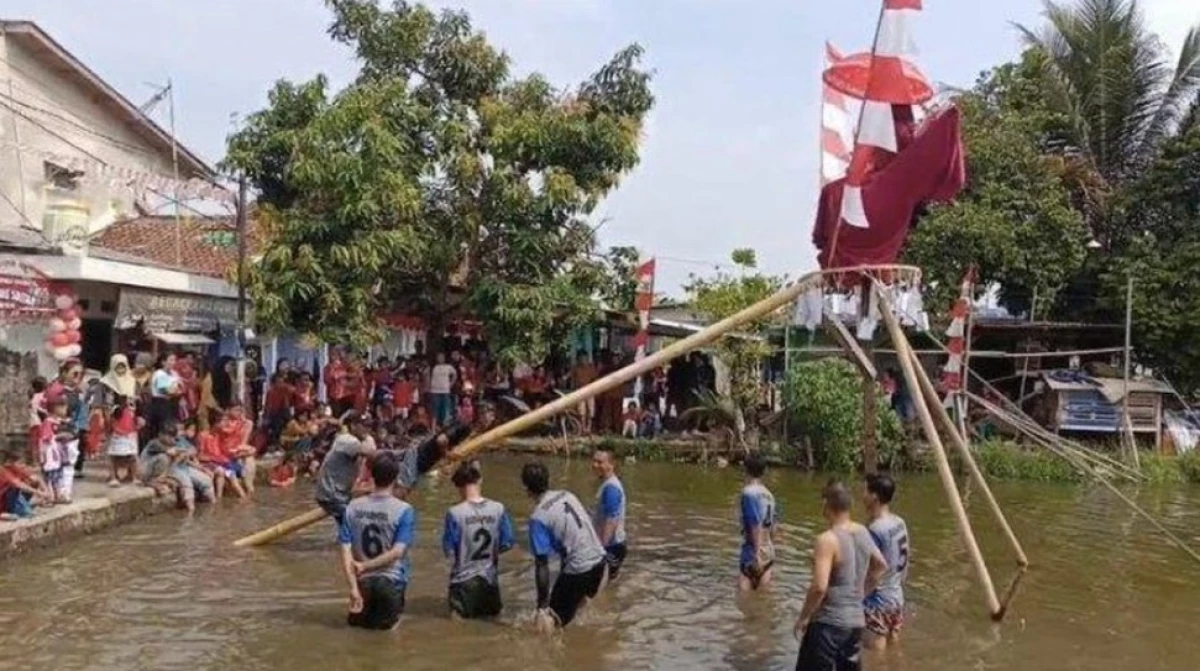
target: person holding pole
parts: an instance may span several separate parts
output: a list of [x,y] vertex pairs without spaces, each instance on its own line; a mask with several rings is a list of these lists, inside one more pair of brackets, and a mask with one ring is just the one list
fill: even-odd
[[761,481],[766,469],[766,462],[760,454],[756,452],[748,455],[744,463],[746,481],[740,495],[739,506],[743,540],[740,555],[739,590],[744,592],[757,590],[771,584],[775,554],[774,544],[778,526],[778,511],[773,494]]
[[814,546],[811,583],[802,609],[794,626],[794,634],[802,642],[795,667],[797,671],[858,671],[861,667],[862,638],[866,622],[863,609],[864,595],[873,591],[887,570],[887,564],[867,529],[849,518],[852,499],[847,488],[839,482],[831,481],[822,491],[824,515],[830,528],[818,536]]
[[388,630],[395,627],[404,608],[409,569],[408,551],[414,540],[416,522],[414,508],[391,493],[399,469],[392,454],[381,453],[371,460],[370,471],[375,490],[350,502],[338,527],[338,539],[343,572],[350,587],[350,603],[347,621],[350,626],[378,630]]
[[[607,564],[605,551],[585,508],[574,494],[561,490],[549,490],[549,474],[545,465],[539,462],[530,462],[523,467],[521,477],[526,492],[536,503],[529,520],[530,553],[535,557],[535,577],[537,596],[536,622],[543,633],[548,633],[557,627],[565,627],[573,620],[582,606],[599,592],[604,582]],[[551,553],[560,556],[560,572],[551,589],[549,563]]]
[[500,555],[514,547],[514,535],[511,519],[502,503],[484,498],[481,490],[482,476],[478,463],[472,460],[459,465],[450,479],[459,491],[461,501],[447,511],[444,523],[442,541],[444,556],[453,559],[448,595],[450,610],[457,616],[468,619],[494,617],[500,614],[503,608],[498,580],[498,564]]
[[864,644],[867,649],[883,649],[897,641],[904,622],[904,583],[907,578],[909,559],[909,536],[905,521],[890,511],[890,504],[894,497],[896,485],[889,475],[872,474],[867,476],[863,499],[870,520],[868,530],[875,544],[887,563],[886,571],[875,590],[868,593],[864,605],[866,625]]
[[352,498],[354,486],[359,473],[360,458],[370,458],[376,454],[376,450],[363,442],[368,434],[367,421],[360,415],[350,412],[345,420],[342,430],[335,438],[319,469],[316,480],[315,497],[316,503],[340,525],[347,506]]
[[592,468],[601,483],[597,493],[597,506],[593,515],[594,525],[604,547],[608,564],[608,577],[610,581],[616,578],[626,557],[627,550],[625,525],[626,499],[622,483],[615,472],[614,456],[610,450],[597,449],[593,455]]

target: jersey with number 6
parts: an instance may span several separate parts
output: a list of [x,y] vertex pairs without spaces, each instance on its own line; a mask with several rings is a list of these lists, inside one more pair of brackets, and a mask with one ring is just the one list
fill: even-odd
[[443,549],[446,556],[455,559],[450,578],[450,584],[460,583],[481,576],[494,585],[497,580],[497,567],[500,554],[510,549],[514,545],[512,523],[502,503],[486,499],[478,501],[464,501],[450,508],[446,515],[443,532]]
[[543,494],[530,516],[529,531],[531,553],[537,557],[547,557],[553,552],[561,557],[561,572],[565,574],[582,574],[592,569],[605,558],[605,551],[586,510],[577,497],[570,492],[550,490]]
[[894,606],[904,606],[903,584],[907,576],[909,556],[909,541],[906,523],[901,517],[889,513],[871,522],[868,529],[873,540],[883,556],[887,565],[887,570],[873,594],[868,597],[868,601],[877,601]]
[[[375,493],[359,497],[349,503],[338,533],[339,544],[350,546],[355,561],[370,560],[390,550],[399,543],[410,549],[415,535],[415,512],[411,505],[387,493]],[[409,572],[409,560],[407,549],[404,555],[389,565],[364,573],[361,577],[383,575],[399,583],[407,583]]]

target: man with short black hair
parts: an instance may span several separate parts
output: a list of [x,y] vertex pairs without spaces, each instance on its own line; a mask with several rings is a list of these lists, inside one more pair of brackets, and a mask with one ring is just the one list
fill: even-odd
[[380,630],[392,629],[397,625],[405,604],[405,594],[409,573],[408,551],[413,542],[416,524],[414,508],[391,493],[399,468],[393,456],[386,453],[380,453],[371,460],[370,470],[374,488],[373,493],[353,499],[345,508],[343,518],[337,530],[343,571],[350,587],[350,605],[347,621],[350,626]]
[[865,625],[863,602],[865,594],[872,591],[888,567],[866,528],[850,519],[852,498],[848,489],[840,482],[830,481],[822,491],[823,513],[829,524],[829,529],[817,536],[813,553],[812,576],[804,605],[794,627],[794,633],[801,642],[796,667],[797,671],[858,671],[861,667],[862,636]]
[[358,477],[360,458],[372,458],[376,453],[375,449],[363,443],[363,439],[369,434],[366,421],[362,416],[351,411],[344,420],[343,428],[335,438],[319,469],[316,479],[315,498],[318,505],[333,517],[340,526],[347,505],[351,500],[355,483]]
[[448,510],[445,519],[442,540],[444,555],[455,560],[450,574],[449,605],[454,614],[467,619],[498,616],[503,608],[498,580],[498,563],[500,555],[513,547],[514,537],[511,519],[502,503],[484,498],[481,491],[482,476],[478,462],[470,461],[459,465],[451,478],[460,495],[460,502]]
[[760,454],[756,452],[748,455],[744,463],[746,478],[739,500],[739,516],[741,521],[743,541],[741,548],[739,567],[739,590],[744,591],[757,590],[761,587],[769,585],[772,579],[775,555],[774,542],[777,531],[779,515],[774,496],[762,482],[766,469],[766,462]]
[[627,555],[625,523],[626,503],[625,491],[622,482],[616,474],[615,460],[611,450],[597,449],[593,454],[592,469],[601,483],[597,493],[597,504],[593,517],[594,526],[604,547],[608,563],[608,577],[610,581],[616,578]]
[[876,590],[868,594],[864,603],[866,626],[864,645],[870,649],[882,649],[897,642],[904,622],[904,583],[907,577],[909,558],[909,537],[905,521],[890,511],[890,504],[895,494],[896,484],[889,475],[872,474],[867,476],[863,495],[863,499],[870,521],[868,527],[872,539],[887,563],[887,569]]
[[[585,508],[574,494],[567,491],[549,489],[549,474],[545,465],[539,462],[529,462],[522,468],[521,479],[527,493],[536,503],[529,520],[530,552],[535,556],[535,573],[539,627],[544,631],[569,624],[584,604],[598,593],[604,581],[607,563],[604,549]],[[551,591],[549,573],[549,558],[552,553],[560,556],[560,571]]]

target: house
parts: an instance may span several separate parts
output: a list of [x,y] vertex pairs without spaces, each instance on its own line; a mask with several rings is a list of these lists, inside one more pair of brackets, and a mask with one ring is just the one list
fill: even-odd
[[[231,229],[230,217],[205,223],[184,217],[144,217],[167,201],[227,200],[231,194],[216,182],[217,172],[36,25],[25,21],[0,21],[0,369],[0,434],[24,430],[24,407],[29,380],[36,375],[53,376],[66,349],[92,369],[106,369],[110,353],[128,350],[122,334],[133,324],[157,346],[212,341],[217,334],[224,348],[236,347],[237,292],[221,268],[235,253],[225,242]],[[51,354],[53,317],[63,315],[63,300],[70,300],[71,316],[79,319],[78,329],[70,329],[72,344]]]
[[1034,415],[1044,425],[1059,433],[1065,432],[1098,435],[1119,435],[1125,430],[1124,409],[1128,406],[1129,429],[1136,435],[1150,435],[1156,448],[1161,444],[1163,420],[1163,397],[1171,393],[1171,387],[1161,382],[1150,379],[1128,380],[1090,375],[1078,370],[1053,370],[1042,373],[1042,396],[1034,402]]

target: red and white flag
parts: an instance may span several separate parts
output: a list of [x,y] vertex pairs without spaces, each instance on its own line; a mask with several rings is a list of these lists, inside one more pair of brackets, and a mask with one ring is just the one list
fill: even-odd
[[[635,275],[636,283],[635,306],[638,316],[638,330],[634,340],[635,346],[635,361],[639,361],[645,357],[649,339],[650,312],[653,304],[654,290],[654,280],[656,263],[654,257],[639,263]],[[635,383],[635,394],[640,400],[642,389],[642,377],[638,376]]]
[[[821,141],[821,188],[845,175],[850,159],[849,148],[853,142],[851,99],[844,94],[828,85],[823,83]],[[827,41],[825,57],[825,69],[843,60],[843,54]]]

